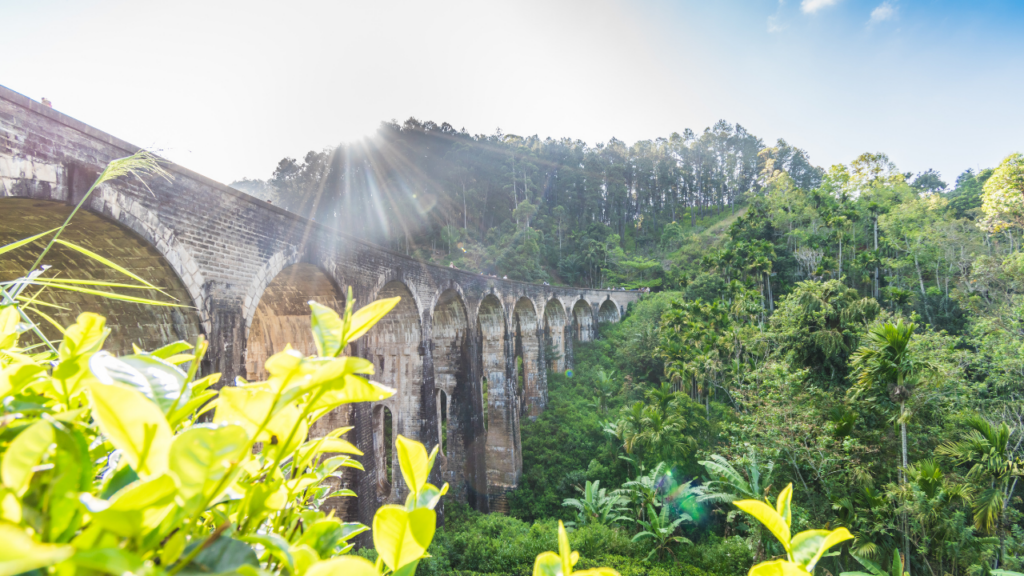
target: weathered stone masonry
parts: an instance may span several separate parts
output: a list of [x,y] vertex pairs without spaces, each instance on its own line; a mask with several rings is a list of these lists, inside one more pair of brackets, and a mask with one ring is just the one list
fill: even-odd
[[[52,315],[66,325],[83,309],[105,313],[113,331],[108,347],[119,352],[129,352],[133,342],[148,350],[173,340],[207,336],[211,346],[202,370],[223,373],[222,382],[263,377],[263,361],[288,343],[307,354],[313,352],[306,301],[313,300],[342,311],[348,286],[358,304],[389,296],[402,296],[400,305],[349,351],[375,363],[376,379],[399,390],[387,401],[341,409],[313,431],[314,435],[344,424],[354,424],[353,440],[364,452],[365,471],[344,479],[360,496],[333,503],[340,514],[367,522],[380,504],[404,500],[406,490],[394,461],[392,478],[387,478],[385,458],[399,433],[432,446],[447,438],[434,481],[451,483],[451,495],[483,511],[505,509],[504,494],[518,483],[521,472],[520,419],[539,415],[547,401],[546,368],[561,370],[572,366],[572,342],[592,340],[598,322],[617,322],[636,293],[543,286],[495,279],[419,262],[304,219],[171,163],[171,181],[153,180],[148,188],[126,177],[99,188],[64,236],[114,261],[156,284],[189,308],[155,308],[69,294],[56,301],[69,309]],[[0,245],[58,226],[108,161],[136,152],[138,148],[0,86]],[[64,276],[115,279],[117,274],[92,264],[73,251],[60,249],[47,258]],[[0,280],[22,276],[36,254],[17,251],[0,258]],[[383,424],[390,417],[392,436],[385,439]]]

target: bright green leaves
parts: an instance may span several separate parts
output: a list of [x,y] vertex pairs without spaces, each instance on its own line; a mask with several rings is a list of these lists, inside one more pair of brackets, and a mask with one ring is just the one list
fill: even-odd
[[0,540],[3,544],[0,548],[0,576],[11,576],[50,566],[71,557],[76,551],[72,546],[64,545],[41,544],[32,539],[23,529],[9,524],[0,523]]
[[241,426],[230,424],[219,426],[196,426],[178,435],[174,440],[170,449],[169,468],[179,479],[181,495],[186,501],[198,495],[203,497],[205,501],[213,501],[228,487],[232,479],[229,475],[238,471],[237,462],[245,456],[244,450],[248,447],[249,437]]
[[398,434],[396,444],[399,462],[403,477],[411,492],[415,493],[420,491],[422,487],[426,482],[438,450],[436,446],[428,458],[424,445]]
[[348,343],[356,340],[362,336],[393,309],[400,301],[401,297],[395,297],[375,301],[352,314],[351,319],[346,328],[345,339]]
[[310,300],[312,330],[319,357],[337,357],[347,345],[363,335],[398,304],[400,296],[376,301],[352,313],[354,301],[351,290],[349,290],[344,318],[340,317],[336,311]]
[[105,384],[118,383],[135,389],[152,401],[166,414],[178,404],[187,400],[186,374],[176,366],[156,356],[139,354],[117,358],[104,351],[91,356],[89,366],[94,376]]
[[423,557],[434,535],[436,524],[436,513],[432,510],[424,508],[408,511],[401,507],[392,505],[385,505],[376,512],[373,523],[373,539],[375,547],[385,565],[395,572],[402,567]]
[[448,483],[444,484],[440,489],[427,481],[434,464],[438,451],[438,446],[434,448],[428,456],[425,447],[420,443],[398,435],[396,444],[400,467],[404,479],[410,490],[406,503],[406,507],[409,511],[419,508],[426,508],[433,509],[448,489]]
[[113,533],[126,538],[137,538],[143,536],[158,526],[172,509],[177,491],[177,484],[172,476],[164,474],[151,479],[134,483],[118,492],[110,501],[104,501],[85,494],[81,499],[92,514],[94,523]]
[[284,450],[284,454],[293,451],[302,443],[308,433],[308,426],[302,418],[302,412],[295,404],[277,405],[278,395],[271,391],[245,387],[224,388],[220,393],[214,418],[214,423],[232,423],[241,426],[250,438]]
[[350,576],[378,576],[378,573],[373,563],[363,558],[356,556],[343,556],[336,558],[318,562],[310,566],[305,572],[305,576],[335,576],[339,575]]
[[317,355],[321,357],[335,357],[344,349],[343,338],[344,323],[337,313],[329,308],[310,300],[311,316],[311,326],[317,349]]
[[108,384],[92,381],[89,386],[93,407],[93,415],[103,432],[114,446],[121,450],[129,465],[143,477],[162,474],[168,468],[168,454],[172,440],[172,432],[161,410],[138,391],[116,384]]
[[37,421],[15,437],[6,451],[0,464],[0,476],[4,485],[20,497],[27,491],[34,470],[42,461],[51,446],[55,441],[55,435],[52,426],[44,421]]
[[791,537],[792,505],[792,484],[789,484],[778,496],[775,508],[759,500],[744,500],[732,502],[736,507],[752,516],[773,533],[786,550],[788,559],[762,563],[753,567],[750,572],[750,576],[800,576],[813,572],[816,564],[829,548],[852,538],[852,534],[845,528],[839,528],[835,530],[809,530],[801,532]]
[[532,576],[570,576],[574,574],[578,576],[619,576],[618,572],[609,568],[597,568],[574,572],[572,569],[579,560],[579,553],[571,550],[567,533],[562,521],[559,521],[558,538],[558,553],[550,552],[543,552],[536,557]]

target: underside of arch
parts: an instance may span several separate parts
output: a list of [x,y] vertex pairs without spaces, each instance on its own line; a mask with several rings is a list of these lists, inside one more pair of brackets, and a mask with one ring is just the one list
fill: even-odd
[[[400,302],[368,332],[361,342],[360,355],[373,363],[376,371],[375,380],[396,389],[396,394],[383,402],[392,411],[393,425],[392,439],[384,437],[383,441],[392,443],[398,434],[423,442],[425,417],[435,410],[435,399],[424,395],[423,379],[422,334],[419,311],[411,291],[402,282],[393,281],[386,284],[377,295],[377,300],[400,296]],[[367,476],[380,479],[384,478],[386,464],[383,454],[390,453],[392,470],[399,470],[395,449],[373,446],[371,458],[363,460]],[[390,494],[379,495],[378,504],[404,501],[408,491],[400,474],[394,474]]]
[[610,299],[604,301],[599,309],[598,316],[599,323],[613,323],[618,321],[620,315],[618,305]]
[[588,342],[592,340],[594,335],[593,318],[593,312],[589,303],[580,298],[573,306],[573,326],[574,340],[582,342]]
[[567,353],[565,340],[566,324],[566,315],[561,302],[556,299],[550,299],[545,307],[544,316],[544,332],[546,343],[552,354],[547,360],[551,370],[557,372],[565,370]]
[[546,403],[546,371],[543,367],[542,333],[538,329],[538,318],[534,305],[530,299],[523,297],[518,300],[513,311],[515,333],[515,356],[522,360],[516,364],[516,377],[517,391],[521,400],[522,411],[528,416],[532,418],[540,414]]
[[[111,332],[103,348],[114,354],[131,354],[133,344],[145,350],[152,350],[178,340],[194,343],[201,330],[199,314],[185,286],[163,255],[140,236],[127,228],[83,209],[77,213],[59,238],[89,250],[124,268],[163,290],[167,295],[151,290],[112,289],[131,296],[176,303],[182,307],[167,307],[116,301],[99,296],[47,288],[39,296],[39,308],[61,326],[69,326],[83,312],[93,312],[104,315]],[[0,246],[60,227],[73,208],[58,202],[4,197],[0,203],[3,224],[0,228]],[[55,244],[41,263],[52,267],[43,277],[76,279],[135,284],[131,278],[66,246]],[[42,240],[5,253],[0,260],[0,282],[23,277],[45,246]],[[46,321],[40,319],[39,324],[48,339],[60,340],[60,333]],[[35,293],[31,289],[24,294]]]
[[266,379],[267,375],[264,365],[267,359],[274,354],[283,350],[288,345],[307,356],[317,353],[311,330],[310,309],[309,302],[313,301],[332,309],[341,314],[344,310],[344,297],[329,278],[316,266],[304,262],[285,267],[267,286],[261,296],[248,331],[245,359],[247,378],[251,381]]

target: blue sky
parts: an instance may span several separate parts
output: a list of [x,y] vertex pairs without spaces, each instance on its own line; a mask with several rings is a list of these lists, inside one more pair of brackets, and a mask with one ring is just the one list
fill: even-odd
[[770,143],[780,137],[809,151],[812,161],[826,167],[868,151],[886,152],[904,172],[937,168],[950,184],[963,169],[994,166],[1006,155],[1024,147],[1024,2],[895,0],[591,1],[339,2],[228,2],[181,0],[174,3],[0,0],[4,32],[0,37],[0,84],[34,98],[49,97],[56,109],[221,181],[269,176],[279,159],[366,135],[382,120],[415,117],[447,122],[475,133],[494,132],[580,138],[592,143],[616,137],[629,143],[691,128],[698,131],[720,119],[741,124]]

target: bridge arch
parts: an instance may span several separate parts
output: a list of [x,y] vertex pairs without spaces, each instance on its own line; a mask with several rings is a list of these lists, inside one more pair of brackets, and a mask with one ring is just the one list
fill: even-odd
[[601,305],[598,312],[598,322],[601,323],[618,322],[620,317],[619,306],[608,297]]
[[[251,382],[268,378],[264,366],[266,359],[290,345],[304,355],[316,355],[316,347],[311,330],[309,301],[314,301],[343,315],[346,298],[330,277],[317,266],[304,262],[297,262],[283,267],[260,289],[258,298],[249,308],[251,315],[247,317],[246,345],[243,353],[246,376]],[[276,258],[270,262],[284,262]]]
[[[116,354],[131,354],[133,344],[150,351],[178,339],[195,343],[196,337],[209,326],[204,320],[202,291],[196,281],[197,275],[182,270],[182,264],[195,266],[190,256],[178,247],[172,234],[150,213],[144,220],[136,217],[137,207],[119,213],[107,211],[117,202],[96,199],[87,210],[79,211],[60,237],[87,249],[119,265],[162,289],[184,307],[160,307],[110,300],[102,297],[53,289],[44,291],[40,300],[66,308],[46,308],[45,312],[63,327],[72,324],[80,313],[87,311],[103,314],[111,331],[104,348]],[[5,225],[0,230],[0,246],[59,227],[71,212],[72,207],[60,202],[26,198],[0,197],[0,211]],[[53,266],[59,278],[90,279],[123,283],[132,281],[123,275],[65,246],[54,245],[42,264]],[[12,280],[24,275],[46,245],[41,240],[6,253],[0,261],[0,280]],[[166,301],[168,297],[151,290],[132,290],[130,295]],[[60,340],[60,333],[43,321],[41,327],[48,338]]]
[[513,354],[515,359],[514,370],[516,389],[516,394],[519,399],[521,412],[531,417],[535,417],[543,410],[546,398],[543,379],[546,374],[542,365],[542,336],[540,319],[533,301],[525,296],[518,299],[513,308]]
[[471,443],[472,428],[470,423],[475,390],[469,381],[471,366],[469,340],[469,325],[467,309],[461,293],[450,287],[439,294],[432,308],[431,343],[431,355],[433,366],[436,411],[437,435],[441,448],[439,452],[440,469],[445,480],[454,485],[462,485],[466,471],[459,468],[466,463],[466,446]]
[[572,310],[573,333],[575,341],[586,342],[593,340],[594,332],[594,316],[592,308],[589,302],[581,298],[574,303]]
[[[366,474],[375,475],[379,487],[388,487],[377,492],[384,502],[402,502],[409,491],[399,474],[393,474],[390,482],[386,482],[386,470],[399,471],[394,443],[398,434],[420,441],[424,440],[423,415],[435,412],[433,391],[425,391],[424,383],[423,356],[424,351],[420,309],[416,298],[408,286],[401,280],[391,280],[383,285],[369,301],[400,296],[400,302],[366,334],[359,343],[359,355],[374,363],[376,374],[374,379],[397,390],[395,396],[377,403],[388,408],[388,413],[374,405],[373,414],[373,434],[374,440],[372,470],[368,469]],[[390,439],[385,432],[385,417],[389,412],[392,419]],[[429,439],[428,444],[432,445],[436,441]]]
[[565,369],[567,352],[565,337],[566,333],[567,317],[561,301],[556,298],[550,298],[544,308],[544,328],[545,345],[549,347],[553,355],[546,359],[551,370],[559,373]]

